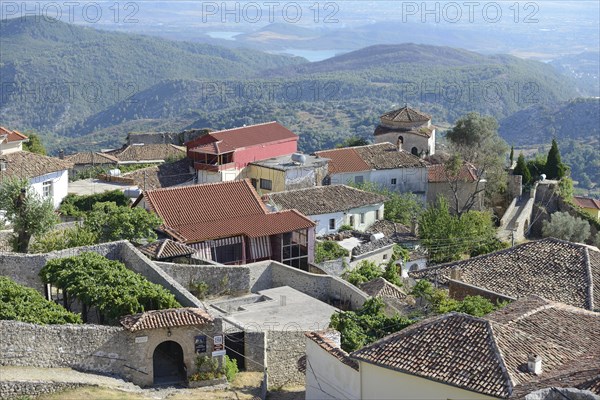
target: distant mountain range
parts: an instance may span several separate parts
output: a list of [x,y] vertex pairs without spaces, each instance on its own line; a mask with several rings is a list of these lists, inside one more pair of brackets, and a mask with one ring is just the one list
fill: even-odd
[[[406,103],[433,115],[434,123],[444,128],[468,111],[477,111],[503,119],[532,106],[549,107],[577,96],[572,79],[559,73],[550,65],[506,55],[484,55],[469,51],[447,47],[414,44],[376,45],[313,63],[300,58],[268,54],[257,50],[237,49],[130,34],[101,31],[54,21],[15,19],[0,22],[2,93],[0,101],[0,123],[15,129],[35,129],[41,132],[51,151],[114,147],[120,145],[129,131],[144,130],[177,130],[190,127],[229,128],[240,124],[279,120],[301,135],[300,145],[307,152],[330,146],[350,136],[370,137],[380,114]],[[286,34],[309,35],[309,31],[297,26],[294,31],[285,30]],[[260,36],[261,32],[280,33],[277,26],[253,33]]]

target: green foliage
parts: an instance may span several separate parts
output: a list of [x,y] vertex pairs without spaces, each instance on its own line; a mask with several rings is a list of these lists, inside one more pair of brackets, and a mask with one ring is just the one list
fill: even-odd
[[511,167],[514,161],[514,146],[511,145],[510,153],[509,157],[510,163],[510,165]]
[[521,152],[518,157],[516,166],[514,170],[514,175],[521,175],[522,177],[522,181],[523,185],[528,185],[532,183],[532,177],[529,169],[527,165],[523,154]]
[[487,254],[508,248],[510,244],[506,242],[503,242],[496,238],[491,238],[490,240],[474,246],[470,251],[470,256],[473,257],[481,255]]
[[315,249],[315,262],[319,263],[330,260],[335,260],[341,257],[346,257],[349,255],[348,250],[345,249],[335,241],[325,240],[327,241],[317,242]]
[[54,324],[81,323],[81,317],[46,299],[36,290],[18,284],[6,277],[0,276],[0,320],[12,320],[37,324]]
[[34,241],[31,245],[29,251],[33,253],[44,253],[76,247],[92,245],[97,243],[97,236],[89,230],[79,226],[74,227],[61,230],[53,230],[39,237],[36,237]]
[[59,211],[63,215],[68,216],[81,217],[85,215],[85,213],[92,211],[93,207],[96,203],[113,202],[119,206],[129,206],[131,203],[121,190],[113,190],[105,192],[89,195],[82,195],[68,194],[61,203]]
[[561,141],[561,155],[563,163],[569,166],[570,172],[570,176],[573,180],[578,181],[578,186],[588,189],[595,189],[596,196],[600,196],[600,151],[598,151],[598,144],[592,142],[588,143],[584,143],[572,140]]
[[583,242],[590,238],[591,231],[590,229],[590,225],[586,220],[572,216],[567,212],[556,212],[550,215],[550,221],[544,221],[542,228],[542,235],[545,237],[553,237],[574,242]]
[[161,286],[150,282],[144,277],[126,268],[123,263],[110,260],[96,253],[87,252],[77,256],[50,260],[40,271],[40,276],[44,283],[50,283],[66,292],[68,296],[76,298],[88,307],[96,307],[103,317],[107,318],[111,322],[115,322],[122,316],[150,310],[180,307],[174,296]]
[[562,179],[565,175],[567,169],[565,165],[562,163],[559,148],[558,150],[558,145],[555,139],[553,138],[551,147],[549,151],[547,159],[545,172],[548,179],[554,179],[558,180]]
[[341,143],[336,146],[336,147],[341,148],[349,147],[364,146],[369,144],[368,140],[365,139],[360,137],[354,136],[353,136],[346,139]]
[[381,194],[389,198],[384,204],[384,219],[401,224],[410,226],[414,219],[418,218],[423,211],[425,207],[423,203],[419,197],[413,193],[399,193],[377,185],[372,182],[365,182],[361,184],[356,184],[351,181],[348,185],[362,190]]
[[202,299],[204,299],[208,293],[209,289],[209,287],[207,283],[203,281],[199,281],[201,282],[194,283],[190,285],[193,291],[197,298]]
[[106,242],[120,240],[129,240],[135,242],[142,240],[147,240],[151,241],[157,238],[155,231],[162,222],[158,216],[143,209],[138,207],[132,208],[125,206],[119,206],[113,202],[95,203],[91,211],[85,216],[84,227],[97,236],[100,242]]
[[574,192],[574,184],[572,179],[568,177],[563,177],[558,183],[558,192],[560,196],[564,199],[568,201],[573,198]]
[[469,211],[459,216],[451,215],[447,201],[441,196],[434,204],[429,206],[421,216],[419,222],[419,232],[423,246],[427,248],[431,261],[435,263],[447,262],[460,259],[463,254],[481,250],[488,246],[493,246],[495,242],[495,229],[492,219],[492,215],[488,212]]
[[339,232],[348,231],[352,231],[354,229],[351,225],[347,224],[342,224],[338,229]]
[[26,132],[27,137],[28,136],[29,140],[23,143],[23,150],[43,155],[46,155],[46,150],[38,134]]
[[330,327],[337,330],[341,333],[341,346],[345,351],[350,352],[357,350],[383,337],[392,333],[397,332],[412,324],[413,320],[401,316],[397,314],[391,317],[386,316],[384,312],[384,302],[378,298],[371,298],[366,301],[360,310],[336,313],[331,316]]
[[228,381],[228,382],[232,382],[235,378],[239,371],[236,359],[231,359],[226,355],[224,358],[224,373]]
[[545,173],[547,157],[544,155],[538,154],[535,158],[527,160],[526,166],[530,177],[529,183],[541,179],[541,175]]
[[467,296],[461,301],[456,300],[449,297],[446,291],[439,289],[435,289],[429,281],[422,279],[414,286],[411,294],[418,298],[423,298],[431,304],[432,311],[437,314],[442,314],[450,312],[459,312],[469,314],[474,316],[481,317],[506,305],[504,302],[495,305],[487,299],[481,296]]
[[50,199],[43,199],[30,187],[29,182],[25,179],[6,179],[0,186],[0,209],[5,211],[4,217],[13,227],[14,233],[11,239],[14,250],[23,253],[28,251],[29,244],[32,236],[42,235],[50,230],[58,221],[53,205]]
[[370,281],[380,277],[383,273],[383,269],[372,261],[362,260],[355,268],[350,271],[347,271],[342,275],[343,279],[356,286]]

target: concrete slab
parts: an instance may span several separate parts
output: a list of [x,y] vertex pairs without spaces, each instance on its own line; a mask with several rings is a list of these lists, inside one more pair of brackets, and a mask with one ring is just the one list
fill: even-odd
[[133,189],[138,187],[136,186],[107,182],[96,179],[91,178],[89,179],[79,180],[77,181],[69,182],[68,192],[69,194],[84,195],[89,195],[114,190],[124,190],[129,188]]
[[227,301],[218,302],[218,307],[229,312],[223,312],[222,316],[233,323],[243,327],[248,330],[301,331],[321,330],[328,327],[331,315],[339,309],[287,286],[275,288],[261,291],[252,296],[243,296],[248,299],[231,299],[232,307],[227,306]]

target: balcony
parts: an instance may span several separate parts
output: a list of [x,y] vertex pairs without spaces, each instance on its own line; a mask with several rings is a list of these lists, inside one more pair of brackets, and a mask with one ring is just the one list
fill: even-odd
[[201,171],[219,172],[224,170],[235,169],[237,164],[233,162],[219,165],[215,164],[209,164],[198,162],[194,162],[194,167],[196,171],[197,171],[203,170]]

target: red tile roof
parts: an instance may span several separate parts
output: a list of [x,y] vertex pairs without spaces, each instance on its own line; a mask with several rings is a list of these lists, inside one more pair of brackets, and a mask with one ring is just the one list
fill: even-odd
[[120,321],[121,325],[126,329],[132,332],[148,329],[153,329],[169,327],[204,325],[213,321],[212,317],[202,309],[194,308],[178,308],[174,309],[155,310],[122,317]]
[[[435,165],[431,165],[428,169],[428,182],[433,183],[438,183],[447,182],[450,180],[449,175],[446,171],[444,164],[437,164]],[[475,167],[468,164],[464,164],[461,168],[458,175],[458,181],[474,182],[478,180],[476,173]]]
[[579,196],[574,196],[573,198],[573,202],[578,206],[584,208],[596,209],[600,210],[600,200],[599,200],[592,198],[585,197]]
[[370,166],[362,159],[353,147],[349,148],[344,148],[320,151],[315,153],[317,156],[330,159],[328,167],[330,173],[340,173],[364,171],[371,170]]
[[348,353],[342,349],[334,342],[328,337],[328,331],[316,331],[312,332],[306,332],[305,336],[310,339],[318,345],[324,350],[331,355],[346,365],[357,371],[359,370],[359,366],[357,362],[349,357]]
[[28,139],[28,137],[15,130],[10,130],[4,127],[0,126],[0,136],[6,135],[6,141],[9,142],[19,141],[23,141]]
[[181,241],[188,243],[193,243],[214,239],[243,235],[250,237],[257,237],[266,236],[303,229],[315,226],[314,222],[295,210],[291,210],[275,213],[269,213],[266,207],[248,180],[236,181],[162,189],[146,191],[143,195],[150,209],[157,213],[163,219],[165,232]]
[[188,150],[197,152],[213,154],[221,154],[233,151],[237,149],[275,142],[293,140],[297,140],[298,136],[282,125],[276,122],[269,122],[267,123],[259,124],[219,131],[209,133],[186,143]]
[[148,244],[139,248],[142,253],[157,260],[161,260],[175,257],[188,256],[194,254],[196,250],[184,244],[173,241],[169,239],[163,239]]

